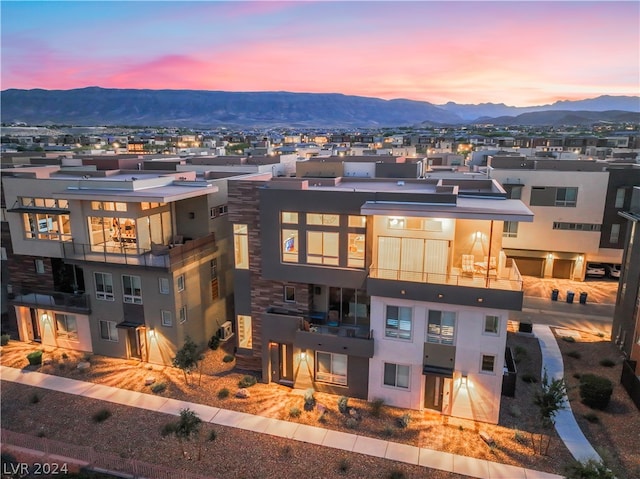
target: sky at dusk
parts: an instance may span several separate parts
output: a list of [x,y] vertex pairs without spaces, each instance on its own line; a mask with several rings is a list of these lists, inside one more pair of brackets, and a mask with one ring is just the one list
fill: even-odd
[[110,88],[181,89],[240,91],[275,91],[339,93],[388,99],[404,98],[441,104],[451,100],[460,103],[492,102],[526,106],[607,95],[638,95],[640,91],[640,1],[536,2],[337,1],[259,2],[231,1],[121,1],[99,2],[87,1],[1,1],[1,89],[67,89],[95,86]]

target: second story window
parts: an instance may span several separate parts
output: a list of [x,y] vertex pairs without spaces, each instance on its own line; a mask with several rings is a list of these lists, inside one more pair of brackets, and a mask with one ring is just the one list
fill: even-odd
[[386,308],[385,333],[385,337],[407,340],[411,340],[412,330],[412,308],[408,307],[392,306],[388,305]]
[[94,276],[96,292],[96,298],[102,300],[113,301],[114,299],[112,274],[110,273],[95,272]]
[[505,221],[503,225],[503,237],[517,237],[518,229],[518,222],[510,221]]
[[127,275],[122,275],[123,293],[123,301],[129,303],[142,304],[141,282],[141,278],[139,276]]
[[339,233],[316,231],[307,231],[307,263],[315,264],[338,265],[339,257]]
[[570,187],[565,188],[557,188],[556,195],[555,206],[561,206],[576,207],[578,188]]
[[453,345],[454,341],[456,316],[455,312],[443,311],[438,311],[430,310],[428,313],[427,338],[427,342],[432,343],[436,343],[449,345]]
[[248,233],[248,228],[246,224],[233,224],[234,240],[234,249],[235,267],[238,269],[248,269],[249,267]]

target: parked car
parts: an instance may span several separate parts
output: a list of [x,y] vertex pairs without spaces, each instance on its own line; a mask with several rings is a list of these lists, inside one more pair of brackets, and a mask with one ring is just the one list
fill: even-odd
[[605,266],[600,263],[587,263],[586,270],[586,276],[593,277],[605,277],[606,273]]
[[619,279],[620,277],[620,265],[616,264],[608,264],[610,265],[605,265],[606,272],[607,274],[610,278]]

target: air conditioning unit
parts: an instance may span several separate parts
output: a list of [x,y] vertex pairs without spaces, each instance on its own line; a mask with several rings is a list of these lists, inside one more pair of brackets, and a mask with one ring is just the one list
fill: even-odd
[[221,326],[218,331],[218,337],[219,337],[221,341],[226,341],[232,337],[233,336],[232,325],[231,321],[225,321]]

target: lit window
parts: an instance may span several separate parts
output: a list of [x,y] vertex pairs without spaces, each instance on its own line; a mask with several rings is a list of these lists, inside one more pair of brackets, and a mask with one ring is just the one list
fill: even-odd
[[493,355],[484,355],[483,353],[481,361],[481,371],[484,372],[488,372],[493,373],[494,371],[496,357]]
[[77,324],[75,316],[71,315],[55,313],[55,317],[56,321],[57,336],[59,337],[66,338],[72,340],[77,340],[78,336]]
[[96,298],[102,300],[114,301],[112,273],[107,273],[95,272],[94,276],[96,292]]
[[364,216],[351,216],[351,214],[348,218],[348,225],[351,229],[351,227],[360,228],[365,228],[366,226],[366,217]]
[[490,315],[485,316],[484,332],[490,334],[499,334],[499,329],[500,319],[498,316]]
[[107,321],[101,320],[99,321],[100,329],[100,337],[105,340],[117,342],[118,340],[118,332],[116,327],[116,323],[112,321]]
[[291,262],[298,263],[298,231],[290,229],[282,229],[282,262]]
[[284,286],[284,301],[287,302],[294,302],[296,301],[295,296],[295,287],[291,286]]
[[365,248],[365,238],[364,234],[355,234],[349,233],[348,238],[349,243],[349,247],[347,259],[347,266],[354,268],[364,268]]
[[339,215],[332,214],[307,213],[307,225],[314,225],[335,226],[335,227],[339,226]]
[[307,231],[307,263],[315,264],[338,265],[339,247],[339,233],[316,231]]
[[345,386],[347,385],[347,355],[323,352],[318,351],[316,354],[316,381]]
[[383,382],[385,386],[388,386],[403,389],[409,389],[410,367],[406,365],[401,365],[384,362],[384,377]]
[[159,278],[159,292],[162,294],[169,294],[170,292],[170,283],[168,278]]
[[298,224],[298,213],[296,212],[284,212],[284,210],[281,214],[281,222],[284,224]]
[[241,315],[237,315],[238,333],[238,347],[241,348],[252,349],[252,320],[251,316]]
[[142,304],[141,285],[141,280],[139,276],[127,275],[122,275],[123,293],[123,302],[129,303]]
[[389,338],[395,338],[407,340],[411,340],[412,328],[412,308],[408,307],[391,306],[387,306],[386,309],[385,336]]
[[455,327],[456,316],[454,312],[442,311],[437,311],[429,310],[428,315],[427,342],[451,345],[454,343]]
[[162,326],[168,327],[172,327],[173,323],[172,315],[171,311],[163,310],[161,312],[161,322]]
[[183,274],[182,274],[177,277],[177,289],[179,292],[184,291],[185,287],[185,279]]
[[233,224],[234,238],[234,249],[235,267],[238,269],[249,269],[248,237],[248,229],[246,224]]

